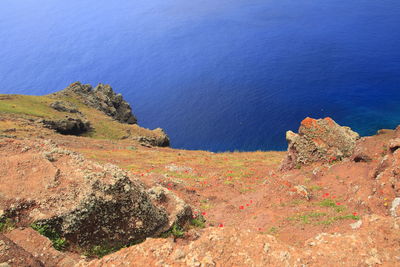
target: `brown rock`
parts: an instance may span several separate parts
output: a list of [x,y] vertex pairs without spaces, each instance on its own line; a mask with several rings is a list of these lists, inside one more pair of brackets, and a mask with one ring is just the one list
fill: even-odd
[[360,136],[349,128],[340,126],[330,118],[318,119],[306,118],[301,123],[298,134],[291,131],[287,132],[286,137],[288,144],[288,152],[286,158],[281,165],[281,169],[290,169],[314,162],[328,162],[343,159],[341,158],[349,157],[353,152],[356,141]]
[[0,260],[1,266],[7,266],[30,267],[44,267],[45,265],[31,254],[16,244],[8,238],[2,234],[0,234]]
[[[116,247],[140,240],[158,233],[169,224],[168,215],[164,208],[155,206],[142,183],[117,167],[110,164],[103,166],[87,160],[78,154],[58,147],[50,142],[15,141],[8,143],[0,151],[0,177],[2,181],[0,185],[0,195],[3,199],[0,203],[0,209],[4,210],[2,216],[19,222],[19,226],[29,226],[32,222],[41,227],[45,227],[74,244],[84,247],[107,244],[109,246]],[[21,147],[31,146],[30,151],[22,152]],[[188,210],[183,206],[184,212]]]

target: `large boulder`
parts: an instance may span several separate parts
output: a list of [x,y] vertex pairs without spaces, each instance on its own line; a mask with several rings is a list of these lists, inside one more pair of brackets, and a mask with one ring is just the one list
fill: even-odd
[[140,241],[150,236],[158,236],[172,225],[171,220],[182,223],[181,219],[188,220],[191,214],[191,208],[170,193],[163,191],[167,198],[159,204],[154,200],[153,193],[164,190],[159,188],[150,194],[142,182],[127,172],[111,164],[103,165],[87,160],[79,154],[61,148],[50,141],[35,142],[26,140],[20,141],[11,139],[0,143],[0,221],[10,220],[20,227],[27,227],[33,224],[35,228],[58,238],[64,238],[72,245],[85,249],[89,249],[98,246],[113,248],[117,248]]
[[290,169],[314,162],[326,162],[338,160],[352,155],[357,139],[359,139],[359,135],[348,127],[338,125],[335,121],[328,117],[324,119],[318,119],[307,118],[302,121],[299,130],[297,134],[291,131],[286,132],[286,137],[288,144],[288,150],[286,158],[281,165],[281,169]]
[[91,130],[91,125],[89,121],[82,117],[80,118],[66,117],[66,118],[62,119],[42,119],[38,120],[38,122],[43,124],[45,127],[53,130],[61,134],[72,135],[80,135],[87,132]]
[[136,124],[138,119],[132,114],[132,110],[130,104],[123,99],[122,95],[114,92],[110,85],[99,84],[94,88],[88,84],[82,84],[79,82],[75,82],[60,92],[55,94],[65,94],[74,93],[78,95],[83,99],[84,103],[88,105],[101,111],[107,115],[120,122],[130,124]]

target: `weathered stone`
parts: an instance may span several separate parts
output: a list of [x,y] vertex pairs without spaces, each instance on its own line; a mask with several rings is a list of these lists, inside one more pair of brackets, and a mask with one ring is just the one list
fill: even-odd
[[396,138],[392,140],[389,143],[389,148],[392,153],[398,149],[399,147],[400,149],[400,138]]
[[79,135],[89,131],[91,129],[90,122],[82,119],[80,118],[73,118],[67,117],[67,118],[59,120],[40,120],[41,123],[46,127],[54,130],[59,133],[63,134],[72,135]]
[[[39,260],[19,246],[12,241],[4,235],[0,233],[0,267],[9,267],[13,266],[24,267],[44,267],[45,265]],[[12,265],[7,263],[12,262]]]
[[341,158],[349,157],[353,152],[356,141],[359,137],[357,133],[352,131],[350,128],[340,126],[330,118],[318,119],[306,118],[301,123],[298,134],[291,131],[287,132],[286,137],[288,144],[288,152],[286,158],[281,165],[281,169],[290,169],[314,162],[328,162],[343,159]]
[[181,199],[167,189],[161,186],[156,186],[149,189],[148,192],[150,196],[153,200],[156,206],[162,207],[167,211],[168,215],[168,224],[164,227],[163,231],[170,229],[174,224],[182,226],[191,219],[193,215],[191,207]]
[[74,104],[64,101],[55,101],[49,106],[56,110],[61,112],[76,113],[80,113],[80,112]]
[[104,184],[99,180],[94,183],[92,188],[93,190],[78,206],[63,214],[45,220],[37,221],[36,224],[42,225],[46,225],[54,230],[71,242],[83,247],[87,247],[106,244],[111,247],[123,245],[143,239],[154,234],[167,224],[167,215],[165,211],[154,206],[146,193],[139,184],[130,180],[127,176],[115,179],[111,184]]

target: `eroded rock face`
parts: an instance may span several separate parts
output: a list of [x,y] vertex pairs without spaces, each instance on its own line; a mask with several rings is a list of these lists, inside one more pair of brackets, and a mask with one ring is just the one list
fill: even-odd
[[314,162],[326,162],[338,160],[350,156],[353,152],[357,139],[359,139],[359,135],[348,127],[340,126],[330,118],[320,119],[305,118],[301,123],[298,134],[291,131],[286,132],[286,138],[288,142],[288,152],[287,157],[281,165],[281,169],[290,169]]
[[84,85],[79,82],[75,82],[59,93],[65,93],[72,92],[77,94],[81,96],[86,104],[101,111],[107,115],[122,123],[133,124],[137,123],[136,117],[132,114],[132,110],[128,102],[124,100],[121,94],[116,94],[113,90],[110,85],[99,84],[94,88],[90,85],[86,84]]

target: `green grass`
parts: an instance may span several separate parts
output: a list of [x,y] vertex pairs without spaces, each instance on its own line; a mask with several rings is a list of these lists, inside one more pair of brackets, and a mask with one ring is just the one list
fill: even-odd
[[329,207],[333,208],[336,212],[342,212],[346,210],[346,207],[342,205],[337,205],[336,202],[331,199],[324,199],[318,203],[319,206],[324,207]]
[[67,240],[59,235],[54,229],[52,229],[47,225],[36,224],[32,224],[31,227],[33,229],[40,233],[42,235],[46,236],[52,243],[53,247],[57,250],[62,251],[67,249],[69,245]]
[[309,187],[311,191],[318,191],[322,190],[322,187],[317,185],[312,185]]
[[4,220],[5,221],[0,222],[0,233],[9,231],[13,229],[14,229],[14,224],[12,220],[8,218]]
[[41,118],[57,117],[57,115],[62,118],[63,114],[56,111],[49,106],[54,100],[49,98],[50,97],[38,96],[12,95],[0,95],[0,113],[18,114],[23,115],[31,116]]
[[193,218],[190,222],[191,225],[198,228],[205,228],[205,222],[204,218],[200,217],[196,218]]
[[278,227],[273,226],[269,228],[268,231],[269,234],[275,234],[279,231],[279,227]]
[[311,213],[307,213],[294,216],[287,218],[287,220],[300,222],[304,224],[309,224],[322,217],[326,216],[328,214],[321,212],[309,212]]
[[336,207],[336,203],[331,199],[325,199],[319,202],[319,206],[324,207]]
[[360,217],[355,215],[349,214],[350,215],[336,216],[328,218],[325,220],[319,222],[316,224],[329,225],[337,221],[342,220],[346,220],[350,219],[355,220],[359,220],[360,218]]
[[161,238],[167,238],[171,236],[173,236],[175,238],[182,238],[185,234],[185,233],[184,229],[180,226],[176,224],[174,224],[169,230],[165,232],[160,235]]
[[87,250],[83,253],[86,256],[91,257],[95,256],[93,257],[101,258],[107,255],[115,252],[119,250],[122,247],[110,247],[103,245],[96,245]]

